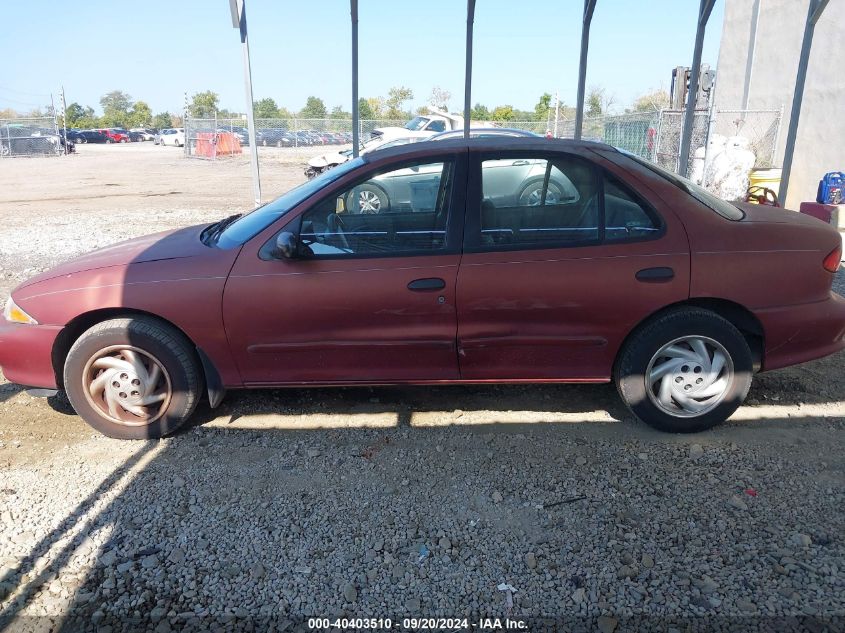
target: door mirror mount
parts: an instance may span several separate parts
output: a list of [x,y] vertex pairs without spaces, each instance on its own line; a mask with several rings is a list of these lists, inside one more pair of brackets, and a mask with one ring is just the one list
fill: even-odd
[[271,254],[275,259],[294,259],[298,256],[299,244],[299,240],[298,236],[291,232],[287,231],[283,231],[277,236],[274,247]]

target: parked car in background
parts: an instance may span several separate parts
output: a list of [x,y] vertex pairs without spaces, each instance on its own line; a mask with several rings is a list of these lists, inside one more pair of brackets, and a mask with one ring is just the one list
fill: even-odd
[[130,142],[129,136],[127,131],[117,128],[106,128],[98,130],[107,137],[106,143],[126,143]]
[[[486,127],[471,127],[469,131],[470,138],[509,137],[527,137],[542,138],[541,136],[532,132],[524,130],[512,128]],[[435,140],[445,140],[458,138],[462,138],[464,134],[464,129],[458,130],[451,130],[439,133],[422,140],[434,141]]]
[[101,144],[109,142],[109,137],[100,131],[98,130],[81,130],[74,133],[74,137],[71,138],[74,142],[83,144],[90,143],[99,143]]
[[169,128],[161,131],[157,143],[162,146],[169,145],[180,147],[184,146],[185,142],[185,133],[184,128]]
[[0,156],[6,156],[42,154],[62,154],[66,145],[68,153],[74,152],[74,144],[65,140],[62,134],[53,129],[11,124],[0,126]]
[[147,128],[132,128],[128,131],[131,133],[136,133],[141,136],[140,140],[145,141],[151,141],[155,139],[156,134],[154,130]]
[[131,142],[141,142],[145,140],[143,134],[139,132],[129,130],[127,133]]
[[261,144],[265,146],[288,147],[295,145],[295,136],[290,132],[280,128],[263,128],[261,131]]
[[[25,281],[12,291],[0,323],[0,366],[10,382],[64,391],[76,412],[103,434],[124,439],[150,439],[170,434],[188,419],[204,395],[216,407],[228,389],[322,385],[564,382],[616,384],[621,398],[635,416],[663,431],[696,432],[724,421],[744,402],[755,371],[768,371],[825,356],[845,348],[845,300],[831,290],[843,247],[836,229],[809,216],[767,206],[728,203],[676,175],[604,144],[521,137],[495,137],[418,143],[370,153],[324,173],[245,215],[131,240],[73,260]],[[391,180],[402,181],[403,193],[375,210],[366,192]],[[523,195],[531,181],[543,172],[538,197]]]

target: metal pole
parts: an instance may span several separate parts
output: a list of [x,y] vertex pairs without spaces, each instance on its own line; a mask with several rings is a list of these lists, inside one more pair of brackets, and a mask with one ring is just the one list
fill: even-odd
[[350,0],[351,6],[352,44],[352,125],[353,157],[359,157],[360,135],[359,137],[360,119],[358,89],[358,0]]
[[468,140],[469,134],[471,111],[471,87],[472,65],[473,32],[474,24],[474,17],[476,0],[467,0],[466,48],[465,53],[465,83],[464,106],[464,138]]
[[810,0],[800,55],[791,111],[786,141],[779,193],[779,199],[782,205],[786,204],[787,194],[800,115],[807,70],[814,32],[815,25],[828,3],[828,0]]
[[248,133],[253,184],[254,200],[256,207],[261,204],[261,193],[259,167],[255,132],[254,109],[253,95],[251,81],[251,69],[246,16],[246,0],[239,0],[240,11],[239,20],[239,27],[241,40],[243,47],[243,53],[245,88],[247,104],[247,113]]
[[555,96],[555,117],[553,134],[554,138],[558,138],[558,130],[559,114],[560,104],[559,95],[556,91]]
[[64,153],[66,157],[68,154],[67,142],[68,143],[67,137],[66,114],[66,105],[65,92],[63,86],[61,88],[62,114],[63,123],[64,141]]
[[576,116],[574,136],[575,140],[580,140],[582,135],[585,93],[586,70],[589,41],[589,34],[591,22],[596,3],[596,0],[585,0],[582,28],[578,83],[577,92]]
[[695,108],[697,99],[700,69],[705,29],[716,0],[701,0],[696,33],[692,66],[690,70],[690,79],[681,138],[678,173],[683,177],[687,177],[689,165],[689,155],[692,138]]

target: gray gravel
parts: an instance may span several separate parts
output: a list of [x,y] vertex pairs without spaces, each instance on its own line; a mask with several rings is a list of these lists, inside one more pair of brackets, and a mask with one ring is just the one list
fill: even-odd
[[[211,425],[163,441],[140,445],[95,438],[85,443],[90,462],[61,450],[40,467],[5,470],[0,500],[4,539],[1,544],[3,615],[69,614],[76,624],[116,625],[131,617],[151,626],[196,619],[205,623],[266,616],[299,622],[303,617],[352,615],[505,617],[507,610],[499,583],[513,585],[513,617],[609,616],[623,621],[642,615],[683,622],[692,617],[842,616],[845,612],[842,466],[796,454],[708,438],[707,442],[653,435],[626,438],[625,429],[601,440],[581,430],[552,426],[521,431],[407,428],[282,432]],[[825,424],[839,454],[845,421]]]

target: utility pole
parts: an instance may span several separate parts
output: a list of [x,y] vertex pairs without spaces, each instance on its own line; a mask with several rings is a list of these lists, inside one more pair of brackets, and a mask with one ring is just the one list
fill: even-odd
[[65,156],[68,156],[67,141],[66,109],[66,105],[65,92],[62,85],[60,94],[61,98],[61,114],[63,123],[64,151]]
[[555,117],[553,134],[554,138],[558,138],[558,130],[559,112],[560,106],[559,95],[557,91],[555,94]]

